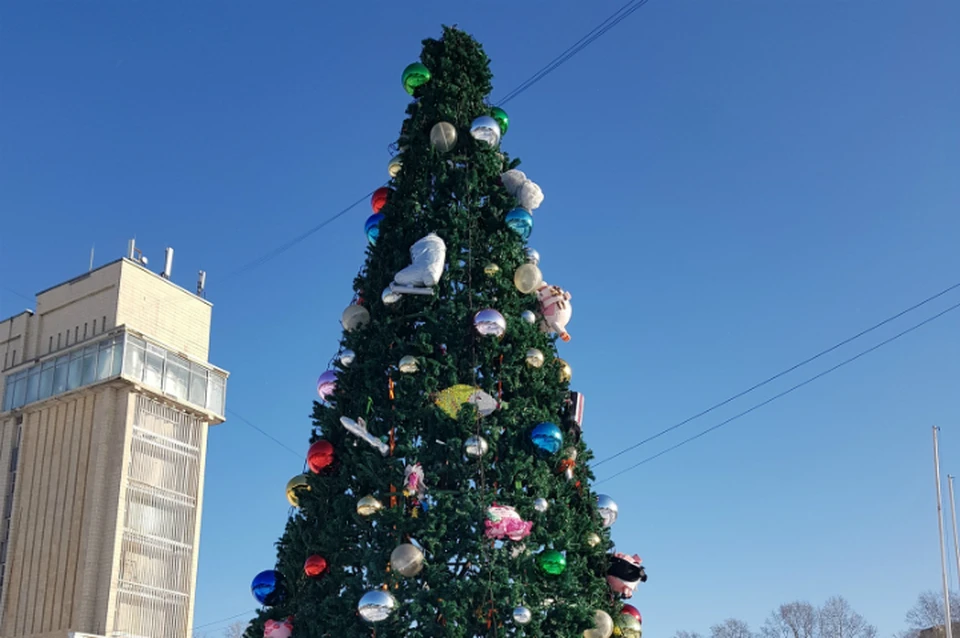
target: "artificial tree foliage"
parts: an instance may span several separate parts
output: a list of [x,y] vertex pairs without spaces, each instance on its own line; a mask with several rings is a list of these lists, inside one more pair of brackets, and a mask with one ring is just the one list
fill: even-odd
[[[322,438],[334,444],[336,463],[319,474],[312,474],[278,544],[277,570],[283,574],[287,595],[281,604],[262,610],[245,635],[260,638],[265,620],[294,617],[294,637],[470,637],[485,636],[576,637],[593,626],[593,613],[600,608],[614,617],[621,605],[613,599],[604,578],[612,545],[598,513],[587,462],[592,454],[579,438],[561,423],[569,388],[561,376],[555,337],[520,318],[524,310],[540,311],[536,294],[521,294],[513,284],[513,272],[527,261],[524,240],[504,224],[504,216],[518,204],[500,184],[500,174],[519,164],[498,147],[470,137],[470,122],[491,112],[489,61],[478,42],[460,30],[444,27],[442,38],[424,40],[421,61],[433,74],[430,81],[416,89],[396,144],[401,151],[402,168],[392,183],[376,243],[368,248],[365,264],[354,282],[355,301],[368,309],[372,320],[362,328],[343,332],[341,348],[356,352],[349,367],[337,362],[337,389],[328,403],[314,403],[312,442]],[[432,231],[447,244],[444,275],[432,296],[404,295],[398,303],[384,304],[381,293],[410,261],[409,246]],[[458,383],[477,387],[499,400],[499,408],[484,418],[467,403],[453,419],[434,404],[436,394]],[[484,536],[485,510],[494,503],[512,506],[534,527],[523,541],[492,541]],[[359,617],[356,605],[366,591],[383,588],[393,594],[399,605],[387,620],[371,625]],[[388,568],[391,553],[399,544],[412,541],[422,546],[427,562],[419,575],[406,579]],[[564,444],[559,453],[545,458],[534,451],[529,434],[534,425],[550,421],[564,428]],[[483,308],[496,308],[508,321],[504,337],[480,336],[472,326],[473,315]],[[388,457],[344,429],[339,417],[364,418],[371,433],[393,443]],[[403,493],[405,467],[416,462],[424,469],[427,496],[420,503]],[[459,135],[455,149],[443,154],[430,144],[430,129],[442,120],[454,124]],[[537,555],[546,548],[564,551],[568,563],[562,575],[548,575],[537,566]],[[489,452],[478,460],[464,455],[464,440],[478,434],[489,442]],[[330,566],[322,578],[305,577],[303,563],[309,555],[322,555]],[[385,507],[367,518],[355,511],[358,499],[373,494]],[[571,446],[579,452],[572,481],[565,478],[560,465]],[[521,627],[512,620],[512,610],[521,604],[532,610],[533,621]],[[417,357],[419,371],[403,374],[396,365],[405,354]],[[541,349],[547,360],[539,369],[525,364],[529,348]],[[533,508],[538,496],[551,503],[544,513]],[[512,126],[511,135],[522,135],[522,126]],[[587,542],[594,533],[601,543]]]

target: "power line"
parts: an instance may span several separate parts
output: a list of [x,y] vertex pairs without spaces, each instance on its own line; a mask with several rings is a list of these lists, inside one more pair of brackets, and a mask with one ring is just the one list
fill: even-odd
[[232,616],[228,617],[215,621],[207,623],[200,625],[194,626],[194,631],[207,627],[220,624],[224,622],[238,618],[244,616],[248,616],[253,614],[257,612],[257,609],[252,609],[247,611],[241,612]]
[[[647,3],[650,0],[631,0],[607,18],[599,25],[593,29],[506,95],[498,104],[503,105],[521,94],[558,68]],[[371,197],[374,192],[370,192],[337,213],[289,241],[228,274],[223,278],[224,282],[244,273],[278,256],[306,239]]]
[[609,16],[599,25],[561,53],[520,85],[511,91],[497,103],[502,106],[527,90],[602,36],[647,3],[650,0],[631,0]]
[[960,302],[934,315],[873,346],[798,384],[756,405],[670,447],[645,459],[594,483],[595,485],[609,481],[634,469],[679,448],[761,408],[817,380],[906,335],[959,308]]
[[299,452],[294,450],[246,418],[234,411],[228,408],[227,412],[231,414],[238,419],[277,444],[288,451],[300,458],[302,459],[306,457],[302,451]]
[[666,434],[690,422],[708,414],[786,375],[891,322],[927,304],[960,287],[959,282],[865,329],[854,335],[835,344],[824,350],[712,406],[612,455],[604,458],[591,465],[598,467]]

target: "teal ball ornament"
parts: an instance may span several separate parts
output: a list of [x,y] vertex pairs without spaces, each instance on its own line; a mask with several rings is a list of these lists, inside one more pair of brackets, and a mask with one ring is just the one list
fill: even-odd
[[529,239],[533,229],[533,215],[528,211],[521,208],[517,208],[506,214],[505,221],[507,226],[525,240]]
[[365,227],[365,233],[368,240],[371,245],[376,245],[376,242],[379,236],[379,228],[380,222],[386,217],[381,213],[375,213],[366,220]]
[[545,457],[554,455],[559,451],[563,444],[563,436],[559,427],[553,423],[543,422],[535,426],[530,433],[530,438],[538,454]]

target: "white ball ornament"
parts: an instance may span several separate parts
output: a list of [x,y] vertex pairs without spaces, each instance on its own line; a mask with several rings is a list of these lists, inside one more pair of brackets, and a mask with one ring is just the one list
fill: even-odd
[[446,122],[439,122],[433,126],[430,132],[430,142],[437,150],[443,153],[449,152],[456,146],[457,140],[457,131],[453,124]]
[[534,509],[537,511],[542,513],[547,511],[549,507],[549,503],[546,498],[539,497],[534,500]]
[[411,577],[415,576],[422,570],[424,563],[424,556],[422,551],[414,545],[409,543],[404,543],[395,548],[391,554],[390,561],[390,565],[393,570],[405,577]]
[[529,294],[534,292],[540,287],[543,282],[542,274],[539,268],[534,263],[525,263],[518,268],[514,274],[514,283],[519,292],[523,294]]
[[477,436],[470,436],[464,443],[464,450],[466,455],[471,458],[480,458],[488,452],[489,446],[487,442],[483,437]]
[[354,351],[346,349],[339,355],[338,359],[340,363],[343,367],[348,367],[355,361],[356,355]]
[[346,308],[342,314],[341,322],[345,330],[349,332],[367,325],[370,321],[370,315],[368,310],[359,304],[352,304]]
[[398,361],[398,368],[401,373],[410,374],[418,372],[419,368],[419,364],[415,356],[409,355],[405,355]]
[[602,610],[596,610],[594,616],[594,628],[583,631],[584,638],[610,638],[614,630],[614,624],[612,619],[609,614]]

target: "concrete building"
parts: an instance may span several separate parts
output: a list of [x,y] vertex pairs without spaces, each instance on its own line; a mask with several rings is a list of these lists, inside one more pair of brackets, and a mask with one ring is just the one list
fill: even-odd
[[36,294],[36,310],[23,312],[0,322],[0,392],[0,638],[67,638],[72,635],[189,638],[192,627],[208,425],[223,423],[227,373],[207,362],[212,304],[169,281],[169,265],[163,276],[151,272],[137,259],[131,242],[130,255]]

